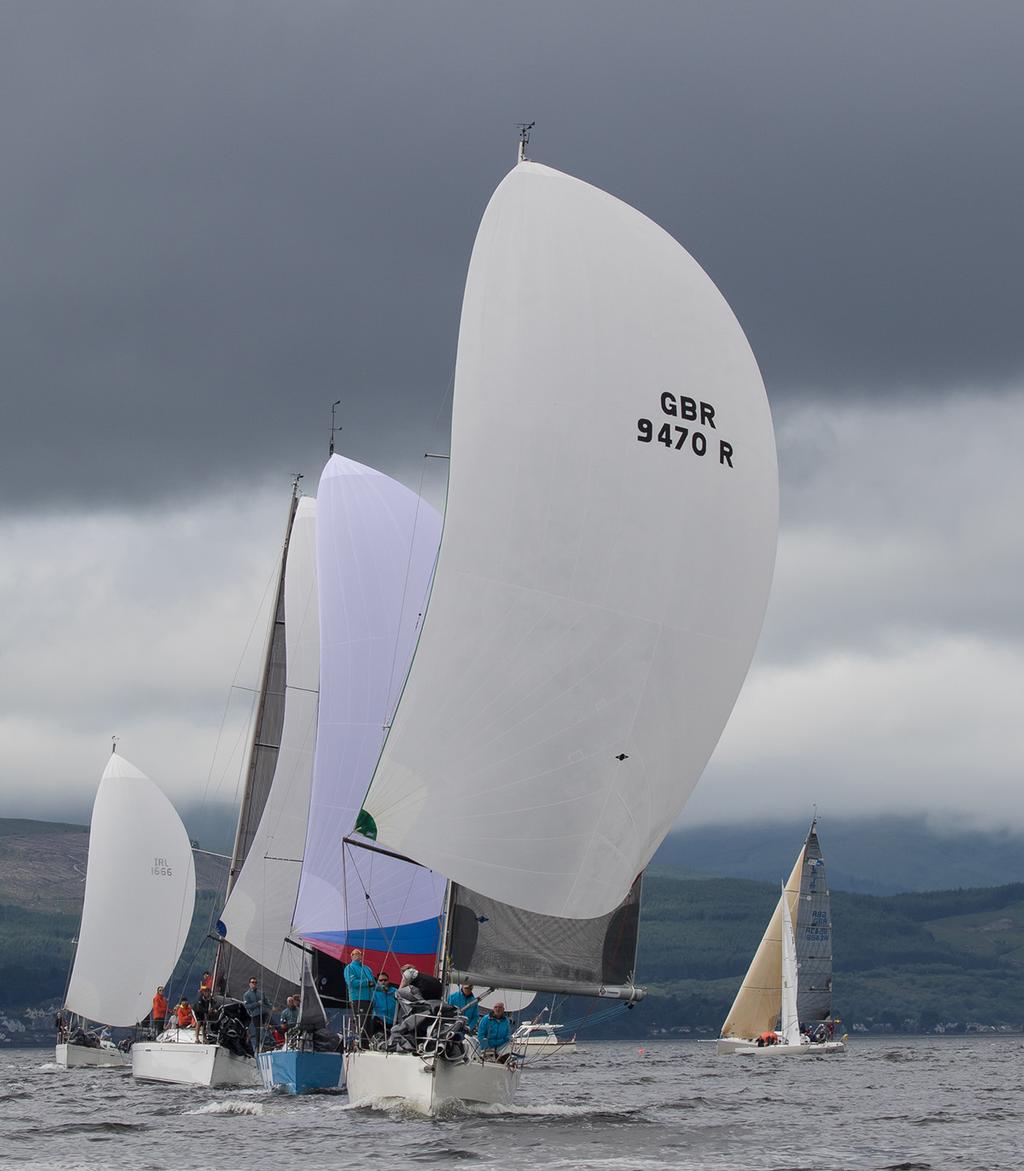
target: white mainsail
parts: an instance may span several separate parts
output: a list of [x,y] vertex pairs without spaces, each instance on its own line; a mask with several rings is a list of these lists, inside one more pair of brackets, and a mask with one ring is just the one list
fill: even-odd
[[295,907],[307,826],[316,736],[320,662],[318,604],[315,555],[316,500],[305,496],[299,500],[290,534],[284,578],[284,598],[286,651],[284,720],[273,780],[256,833],[221,916],[228,942],[259,964],[292,983],[299,984],[302,970],[302,952],[287,943]]
[[783,889],[780,899],[782,911],[782,946],[780,1031],[783,1043],[793,1045],[800,1043],[800,1029],[797,1008],[798,980],[798,970],[793,921],[788,900]]
[[147,1018],[156,987],[168,979],[184,947],[194,910],[196,881],[191,845],[181,820],[166,796],[151,779],[115,752],[104,770],[94,803],[91,822],[84,903],[76,953],[65,1004],[70,1011],[89,1020],[115,1026],[130,1026]]
[[484,214],[472,255],[463,305],[455,383],[449,491],[442,546],[424,627],[409,678],[365,803],[382,844],[488,896],[536,913],[584,920],[617,906],[675,821],[714,748],[748,669],[762,623],[774,562],[777,526],[777,468],[770,412],[756,361],[731,309],[694,259],[655,223],[605,192],[543,166],[523,161],[502,181]]

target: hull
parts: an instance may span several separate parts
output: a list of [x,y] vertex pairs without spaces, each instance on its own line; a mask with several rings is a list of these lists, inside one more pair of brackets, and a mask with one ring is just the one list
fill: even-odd
[[244,1086],[260,1086],[260,1078],[255,1059],[235,1055],[218,1045],[160,1041],[135,1043],[131,1051],[133,1077],[142,1080],[215,1087]]
[[128,1057],[118,1049],[105,1047],[95,1048],[87,1046],[63,1043],[55,1045],[55,1063],[62,1068],[92,1067],[97,1068],[122,1068],[128,1064]]
[[258,1054],[257,1061],[263,1087],[268,1090],[280,1090],[290,1094],[301,1094],[320,1091],[340,1090],[344,1085],[343,1055],[339,1053],[309,1052],[292,1050],[278,1050]]
[[434,1114],[449,1101],[507,1105],[512,1104],[519,1080],[519,1069],[497,1063],[474,1061],[455,1063],[439,1061],[433,1066],[415,1054],[382,1052],[367,1050],[346,1054],[346,1078],[350,1102],[355,1105],[386,1105],[400,1101],[425,1114]]
[[575,1040],[562,1042],[545,1039],[529,1038],[527,1040],[515,1040],[516,1050],[522,1050],[527,1058],[534,1058],[542,1055],[550,1056],[556,1053],[569,1054],[575,1054],[577,1048]]
[[737,1038],[718,1038],[716,1052],[720,1055],[735,1054],[739,1055],[790,1056],[817,1056],[845,1052],[846,1046],[845,1041],[832,1041],[820,1043],[792,1044],[779,1044],[767,1046],[759,1046],[753,1041]]

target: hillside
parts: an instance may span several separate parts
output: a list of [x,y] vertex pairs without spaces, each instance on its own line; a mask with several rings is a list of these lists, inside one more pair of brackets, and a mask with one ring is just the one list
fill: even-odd
[[[1024,883],[879,896],[833,889],[836,1012],[850,1025],[930,1028],[944,1022],[1020,1025],[1024,1013]],[[655,868],[645,881],[638,973],[650,996],[638,1009],[615,1017],[593,1035],[643,1036],[658,1029],[718,1030],[778,897],[777,881],[683,875],[663,865]],[[0,821],[0,1032],[29,1005],[46,1006],[59,999],[65,986],[82,897],[88,837],[83,826]],[[200,898],[189,943],[172,983],[172,993],[189,986],[212,954],[204,938],[219,907],[224,880],[224,861],[200,855],[197,864]],[[562,1017],[586,1016],[596,1010],[592,1002],[568,1005]],[[791,834],[784,844],[789,866],[795,851]]]

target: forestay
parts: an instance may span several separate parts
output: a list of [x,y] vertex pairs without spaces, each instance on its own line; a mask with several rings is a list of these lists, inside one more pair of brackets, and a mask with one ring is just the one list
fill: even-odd
[[195,872],[189,837],[173,806],[155,783],[121,756],[113,753],[101,778],[92,813],[83,912],[76,953],[65,1006],[83,1018],[115,1026],[129,1026],[147,1019],[156,987],[168,980],[182,951],[189,930],[195,902]]
[[370,468],[336,455],[326,465],[318,489],[317,564],[320,607],[321,686],[313,788],[295,922],[296,933],[330,954],[341,956],[353,945],[367,950],[366,962],[377,969],[390,951],[416,963],[433,963],[445,879],[411,864],[361,848],[342,848],[343,839],[352,833],[411,661],[436,557],[441,525],[439,514],[405,486]]
[[319,675],[319,631],[315,555],[316,502],[306,496],[299,500],[289,539],[284,580],[285,686],[284,718],[271,788],[255,835],[221,917],[227,931],[226,940],[264,968],[293,983],[299,984],[303,953],[286,942],[296,902],[309,807],[316,734]]
[[416,658],[366,803],[382,843],[489,897],[541,914],[584,920],[615,909],[675,821],[715,746],[747,671],[762,622],[774,563],[777,523],[777,468],[769,408],[755,360],[733,313],[704,271],[669,235],[639,212],[594,187],[542,166],[524,161],[503,180],[485,212],[473,250],[463,304],[454,392],[449,494],[438,569]]

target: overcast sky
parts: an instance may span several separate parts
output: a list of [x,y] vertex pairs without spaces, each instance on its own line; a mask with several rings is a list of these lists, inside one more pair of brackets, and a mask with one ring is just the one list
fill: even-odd
[[776,423],[783,494],[779,560],[764,636],[743,696],[685,817],[791,814],[802,829],[812,801],[832,816],[892,809],[1024,827],[1024,648],[1022,615],[1024,463],[1024,155],[1019,148],[1024,7],[1018,3],[502,3],[10,1],[0,8],[0,815],[85,817],[114,732],[126,754],[180,802],[231,799],[237,777],[238,735],[294,471],[313,489],[326,453],[331,401],[342,399],[340,449],[437,496],[438,483],[421,454],[443,450],[464,272],[483,205],[515,158],[515,122],[537,119],[530,156],[596,184],[653,216],[700,260],[735,309],[762,367]]

